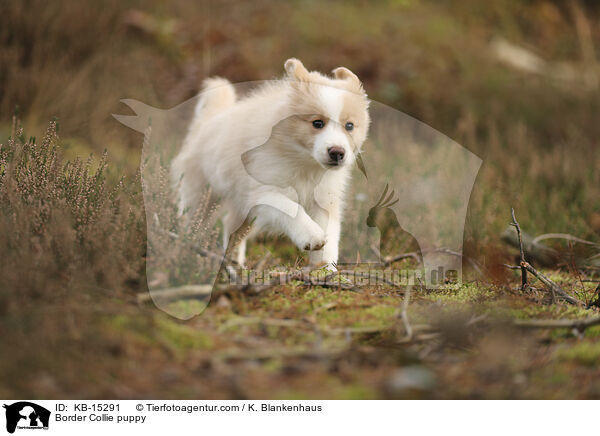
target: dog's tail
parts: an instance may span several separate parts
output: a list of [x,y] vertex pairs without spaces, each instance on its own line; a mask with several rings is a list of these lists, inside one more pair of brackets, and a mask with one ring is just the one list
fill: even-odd
[[223,78],[217,77],[204,79],[201,95],[195,109],[194,117],[192,123],[192,129],[202,122],[215,115],[235,103],[236,99],[235,89],[229,81]]

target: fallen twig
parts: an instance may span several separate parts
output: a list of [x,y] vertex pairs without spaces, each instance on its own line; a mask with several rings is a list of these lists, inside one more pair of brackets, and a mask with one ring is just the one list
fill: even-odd
[[407,286],[404,297],[403,302],[401,313],[401,319],[403,323],[406,333],[406,339],[411,340],[413,335],[413,330],[409,321],[407,310],[409,305],[412,286]]
[[[216,253],[205,249],[200,247],[193,247],[200,255],[204,257],[208,257],[219,261],[220,262],[225,262],[226,266],[238,266],[238,262],[236,260],[228,258],[225,253]],[[161,227],[159,219],[157,214],[155,213],[153,217],[157,232],[164,234],[170,237],[175,240],[179,240],[180,238],[178,234],[171,231],[166,230]]]
[[308,323],[291,319],[266,318],[250,317],[237,317],[230,320],[219,327],[219,331],[223,332],[233,327],[245,325],[259,324],[268,326],[287,327],[296,328]]
[[[382,259],[382,263],[384,267],[390,266],[392,264],[398,261],[408,258],[413,258],[418,262],[422,262],[422,258],[421,254],[428,253],[435,253],[435,252],[447,254],[465,259],[471,266],[479,275],[484,276],[480,266],[476,261],[469,257],[459,252],[446,248],[433,248],[435,249],[424,250],[421,252],[412,252],[404,253],[393,256],[387,256]],[[374,247],[371,247],[376,254],[380,252]],[[381,259],[381,255],[379,254],[379,255]]]
[[295,347],[289,347],[270,349],[255,349],[227,350],[211,354],[211,359],[216,361],[239,360],[267,360],[283,358],[311,358],[334,357],[340,355],[349,350],[348,346],[338,347],[329,347],[325,349],[312,347],[300,346]]
[[[331,327],[317,324],[316,321],[306,318],[297,320],[293,319],[275,318],[243,317],[240,316],[232,319],[220,326],[219,331],[223,332],[233,327],[256,324],[261,325],[296,329],[304,327],[321,333],[334,334],[343,334],[347,335],[356,334],[361,334],[378,333],[395,330],[393,324],[378,326],[346,327]],[[411,327],[409,323],[407,330],[411,332],[404,339],[410,340],[414,332],[423,333],[432,333],[432,327],[425,324],[419,324]]]
[[262,292],[275,286],[274,284],[256,285],[242,285],[238,284],[228,285],[214,284],[216,285],[204,284],[198,285],[186,285],[172,288],[168,288],[141,293],[137,294],[137,300],[139,304],[148,303],[154,301],[168,302],[170,301],[190,299],[209,300],[213,294],[216,294],[240,292],[254,295]]
[[549,233],[547,234],[539,235],[533,239],[532,243],[537,243],[540,241],[548,239],[563,239],[591,246],[600,247],[600,244],[590,241],[585,240],[569,234],[561,233]]
[[408,252],[410,253],[405,253],[393,256],[387,256],[383,258],[383,262],[382,262],[384,266],[389,266],[394,263],[407,258],[412,258],[419,262],[421,261],[421,258],[417,252]]
[[[372,277],[376,282],[381,280],[381,282],[391,286],[398,286],[398,284],[379,275],[370,273],[364,273],[359,271],[349,270],[341,270],[332,274],[331,277],[336,276],[334,275],[339,274],[342,276],[352,276],[362,278],[367,278],[370,280]],[[327,279],[331,278],[327,275]],[[368,283],[369,285],[372,283]]]
[[593,307],[597,307],[600,308],[600,283],[599,283],[594,292],[587,306],[588,310],[589,309]]
[[425,334],[415,335],[413,337],[409,338],[406,337],[396,342],[399,344],[406,344],[422,342],[437,339],[440,337],[440,333],[423,333]]
[[557,295],[561,297],[566,301],[572,304],[584,306],[586,304],[578,299],[570,295],[555,283],[543,274],[537,270],[527,262],[521,262],[521,266],[536,277],[549,288],[553,295]]
[[[521,228],[521,242],[528,261],[533,262],[540,266],[549,267],[555,266],[560,259],[560,253],[554,249],[540,242],[534,242],[534,237],[525,232]],[[515,226],[510,222],[508,228],[502,233],[501,238],[504,242],[514,247],[520,251],[520,245],[518,235],[514,228]]]
[[530,328],[550,329],[559,328],[565,328],[574,329],[582,333],[586,328],[597,325],[600,325],[600,316],[599,316],[578,320],[563,319],[551,320],[537,319],[525,320],[514,320],[514,324],[519,327]]
[[465,324],[467,327],[470,326],[477,324],[480,322],[485,321],[488,317],[488,315],[486,314],[481,314],[483,315],[475,316],[474,316]]
[[198,298],[202,299],[211,295],[213,289],[213,285],[187,285],[189,286],[184,286],[153,291],[138,294],[137,297],[138,303],[145,303],[154,300],[161,300],[168,301],[182,299]]
[[475,260],[471,258],[453,250],[446,248],[439,248],[435,249],[429,250],[424,250],[423,253],[433,252],[437,252],[447,254],[465,259],[471,266],[480,276],[484,276],[480,266]]

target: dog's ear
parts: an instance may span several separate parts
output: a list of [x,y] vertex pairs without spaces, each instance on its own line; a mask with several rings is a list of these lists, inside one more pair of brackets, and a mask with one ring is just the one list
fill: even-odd
[[358,77],[351,71],[347,68],[343,67],[338,67],[331,71],[336,79],[341,80],[347,81],[358,88],[358,89],[362,89],[362,84]]
[[307,81],[309,78],[309,72],[304,66],[301,61],[295,58],[289,58],[284,64],[284,68],[290,78],[300,81]]

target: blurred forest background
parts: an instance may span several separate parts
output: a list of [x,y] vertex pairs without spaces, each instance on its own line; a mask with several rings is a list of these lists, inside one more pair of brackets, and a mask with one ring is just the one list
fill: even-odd
[[[517,276],[498,266],[513,259],[515,252],[500,240],[514,206],[522,228],[531,234],[566,233],[598,243],[600,230],[600,5],[590,0],[475,0],[285,1],[74,1],[11,0],[0,3],[0,134],[1,201],[0,332],[0,355],[13,357],[0,363],[0,397],[252,397],[256,396],[350,398],[413,397],[600,397],[600,384],[588,382],[598,370],[599,342],[580,343],[566,333],[552,336],[554,349],[529,337],[513,362],[502,359],[514,351],[506,338],[496,335],[482,339],[462,330],[450,339],[453,350],[468,351],[459,361],[438,350],[390,351],[388,336],[360,338],[341,354],[326,360],[252,357],[224,355],[241,340],[220,330],[231,314],[291,318],[310,316],[341,329],[393,320],[398,300],[393,294],[356,296],[329,290],[309,290],[311,301],[295,287],[256,300],[225,298],[207,315],[185,325],[136,306],[135,294],[146,290],[144,274],[144,222],[137,171],[143,137],[118,123],[110,114],[129,112],[118,100],[129,97],[157,107],[170,108],[197,94],[201,78],[216,74],[237,82],[280,77],[285,59],[297,56],[310,69],[326,72],[343,64],[362,78],[369,97],[415,117],[457,141],[484,160],[470,202],[465,238],[466,254],[483,266],[493,285],[483,288],[471,285],[443,294],[423,297],[427,304],[482,304],[486,314],[503,301],[512,316],[588,316],[593,310],[530,303],[533,297],[513,294]],[[288,348],[314,342],[315,337],[280,331],[281,326],[258,326],[232,323],[237,335],[257,335],[243,346],[256,350],[275,343]],[[584,283],[574,262],[573,268],[556,266],[555,277],[591,300],[594,288]],[[3,173],[20,153],[31,156],[16,173]],[[332,307],[313,315],[315,300]],[[73,162],[63,173],[53,161]],[[30,368],[35,379],[22,378],[24,365]],[[559,240],[555,248],[578,250]],[[205,358],[221,351],[218,364]],[[582,350],[562,349],[562,340]],[[347,313],[329,309],[346,306]],[[155,381],[143,376],[157,373]]]
[[110,114],[125,112],[118,100],[131,97],[157,107],[169,108],[197,94],[201,78],[217,74],[236,82],[281,77],[283,60],[294,55],[310,68],[326,72],[339,65],[347,66],[360,76],[370,97],[409,114],[456,140],[485,160],[470,206],[470,237],[490,242],[504,226],[508,203],[521,212],[524,227],[545,232],[570,232],[587,239],[600,230],[599,201],[599,114],[598,10],[594,2],[498,0],[484,3],[472,0],[458,2],[409,0],[329,2],[269,2],[102,1],[89,4],[66,0],[52,3],[30,1],[6,2],[2,7],[5,24],[0,31],[0,110],[3,135],[7,137],[15,107],[29,134],[42,133],[49,119],[57,116],[68,157],[109,150],[109,158],[122,172],[133,173],[138,165],[141,137],[116,123]]

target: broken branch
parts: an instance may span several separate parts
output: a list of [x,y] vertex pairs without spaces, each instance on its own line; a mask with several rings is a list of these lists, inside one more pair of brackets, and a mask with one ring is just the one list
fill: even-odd
[[527,270],[523,265],[525,262],[523,243],[522,239],[521,230],[520,226],[516,219],[515,215],[514,208],[511,208],[512,225],[516,228],[518,239],[520,253],[521,275],[522,282],[521,283],[521,290],[523,291],[527,290],[528,285],[527,280]]
[[562,319],[554,320],[533,319],[529,320],[515,320],[514,324],[519,327],[530,328],[546,328],[550,329],[559,328],[564,328],[575,329],[580,332],[591,326],[600,325],[600,316],[596,316],[585,319],[579,320]]
[[536,277],[543,283],[547,286],[552,293],[561,297],[566,301],[572,304],[579,305],[586,305],[582,301],[576,298],[571,296],[565,291],[561,288],[555,283],[543,274],[537,270],[526,261],[521,262],[521,267],[528,271]]

